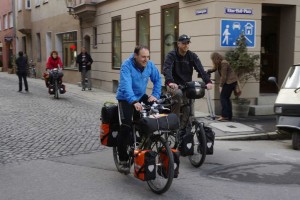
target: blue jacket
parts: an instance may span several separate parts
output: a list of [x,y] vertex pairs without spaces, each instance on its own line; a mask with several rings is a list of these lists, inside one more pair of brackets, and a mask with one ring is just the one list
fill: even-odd
[[135,101],[139,101],[141,97],[145,94],[149,79],[149,77],[153,84],[152,96],[158,99],[160,98],[161,88],[161,79],[160,74],[158,70],[153,62],[149,60],[146,67],[142,71],[135,66],[134,61],[134,55],[132,54],[128,59],[124,61],[121,67],[119,84],[117,92],[117,97],[116,95],[117,100],[125,100],[130,104]]

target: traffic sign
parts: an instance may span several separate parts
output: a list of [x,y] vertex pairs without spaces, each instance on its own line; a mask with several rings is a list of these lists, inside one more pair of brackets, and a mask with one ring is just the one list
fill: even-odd
[[236,41],[236,40],[242,32],[243,33],[246,39],[246,43],[247,47],[255,47],[255,42],[256,24],[254,20],[243,20],[225,19],[227,20],[222,19],[221,21],[221,25],[220,42],[221,47],[232,47],[237,46]]

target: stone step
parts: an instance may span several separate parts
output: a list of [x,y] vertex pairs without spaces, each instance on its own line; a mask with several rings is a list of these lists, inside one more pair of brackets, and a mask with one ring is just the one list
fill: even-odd
[[277,97],[277,94],[269,94],[267,95],[261,95],[258,97],[257,98],[257,105],[272,105],[274,104]]
[[275,105],[250,105],[249,114],[250,115],[256,116],[261,115],[274,115],[273,106]]

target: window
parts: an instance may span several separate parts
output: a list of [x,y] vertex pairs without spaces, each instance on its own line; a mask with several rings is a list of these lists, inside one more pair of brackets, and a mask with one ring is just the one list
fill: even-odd
[[43,0],[43,4],[44,4],[48,3],[48,0]]
[[137,12],[136,17],[137,21],[137,25],[136,29],[137,33],[136,32],[137,39],[136,37],[137,45],[143,45],[148,47],[149,49],[150,45],[150,25],[149,14],[149,10],[143,10],[145,11],[141,11]]
[[117,16],[112,18],[112,65],[113,69],[120,69],[121,65],[121,16]]
[[22,9],[22,1],[24,0],[18,0],[18,4],[17,5],[18,11],[21,11]]
[[31,1],[30,0],[26,0],[26,2],[25,9],[29,9],[27,10],[31,9]]
[[94,48],[97,48],[97,27],[93,27],[93,44]]
[[2,31],[2,18],[0,16],[0,31]]
[[42,56],[41,49],[41,38],[40,33],[38,33],[36,34],[37,40],[37,45],[36,43],[37,47],[36,45],[37,55],[37,60],[39,63],[42,59],[42,57],[41,54]]
[[13,23],[14,25],[13,20],[13,14],[11,11],[9,14],[9,28],[13,28]]
[[62,36],[62,49],[63,57],[62,61],[64,66],[67,67],[76,67],[77,46],[77,32],[75,31],[73,32],[63,33]]
[[6,15],[4,15],[4,23],[3,21],[4,25],[4,30],[7,29],[8,29],[8,16]]
[[164,59],[168,52],[172,50],[176,47],[176,43],[178,36],[178,27],[179,23],[178,14],[179,7],[178,3],[174,3],[176,4],[172,4],[164,6],[161,9],[162,28],[161,31],[162,31],[161,36],[161,53],[162,51],[161,58],[163,64],[164,60]]
[[40,6],[40,0],[35,0],[35,5],[36,7]]

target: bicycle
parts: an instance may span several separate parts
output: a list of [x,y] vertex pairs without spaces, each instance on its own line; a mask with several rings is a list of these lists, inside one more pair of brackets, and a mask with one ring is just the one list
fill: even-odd
[[[183,91],[183,95],[186,95],[189,101],[185,104],[181,105],[181,110],[185,107],[189,107],[189,118],[187,124],[186,133],[183,137],[178,131],[176,132],[171,132],[168,134],[166,139],[168,140],[172,148],[175,148],[182,152],[182,147],[184,136],[191,137],[193,138],[190,144],[193,148],[188,154],[182,156],[188,156],[190,163],[195,167],[200,167],[204,162],[206,157],[207,151],[207,140],[205,132],[205,127],[203,122],[199,122],[192,114],[192,103],[195,99],[199,99],[204,97],[206,87],[204,83],[197,81],[188,82],[185,86],[178,87]],[[168,105],[174,105],[172,98]]]
[[[165,114],[158,114],[163,112],[168,109],[161,105],[163,101],[161,101],[150,106],[143,105],[143,110],[138,115],[138,119],[133,120],[132,130],[132,134],[131,136],[133,140],[132,144],[127,146],[127,152],[129,156],[128,165],[129,163],[129,170],[125,172],[122,172],[119,167],[120,160],[119,162],[118,150],[116,146],[113,147],[113,153],[114,161],[118,171],[127,175],[129,174],[132,166],[134,166],[135,173],[138,166],[134,161],[137,155],[137,153],[146,150],[151,150],[155,155],[155,179],[150,180],[146,180],[149,187],[154,193],[161,194],[167,191],[170,187],[172,183],[174,175],[174,165],[173,154],[171,149],[168,143],[163,136],[172,130],[164,130],[168,128],[162,128],[163,130],[157,130],[149,134],[145,134],[145,127],[141,127],[141,119],[150,119],[151,116],[157,116]],[[173,127],[178,129],[179,125],[177,122],[177,127]],[[172,115],[174,116],[178,119],[176,115]]]

